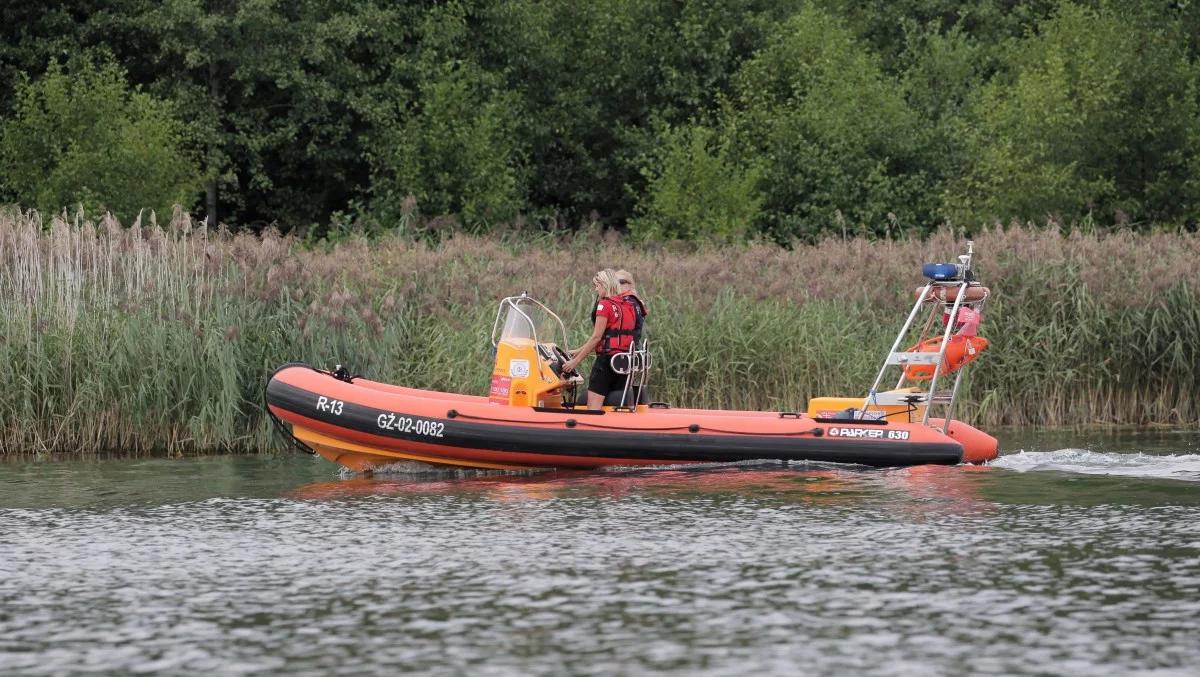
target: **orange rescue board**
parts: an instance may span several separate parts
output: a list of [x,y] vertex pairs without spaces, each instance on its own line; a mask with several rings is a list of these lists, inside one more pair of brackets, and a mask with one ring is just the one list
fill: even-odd
[[[953,373],[975,359],[988,345],[987,339],[977,336],[954,335],[950,337],[942,363],[941,376]],[[924,381],[933,379],[935,364],[914,364],[905,367],[905,376],[912,381]],[[921,342],[909,348],[909,352],[940,352],[943,337],[939,336]]]

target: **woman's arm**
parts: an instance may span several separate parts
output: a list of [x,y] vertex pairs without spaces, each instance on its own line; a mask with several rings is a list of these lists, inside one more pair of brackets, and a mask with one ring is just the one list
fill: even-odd
[[579,363],[596,348],[602,337],[607,324],[607,318],[599,314],[596,318],[592,334],[583,345],[575,351],[571,351],[572,357],[568,362],[564,363],[562,370],[565,374],[575,370]]

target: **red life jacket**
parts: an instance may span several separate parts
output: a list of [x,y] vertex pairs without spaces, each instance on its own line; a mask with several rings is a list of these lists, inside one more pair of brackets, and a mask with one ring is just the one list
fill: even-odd
[[640,342],[644,320],[647,315],[647,309],[644,301],[635,294],[631,292],[621,294],[621,297],[627,300],[632,304],[636,317],[633,339],[635,343]]
[[599,345],[596,352],[601,355],[612,355],[628,351],[635,339],[639,316],[634,304],[629,298],[620,295],[605,298],[602,302],[612,303],[616,318],[607,318],[607,323]]

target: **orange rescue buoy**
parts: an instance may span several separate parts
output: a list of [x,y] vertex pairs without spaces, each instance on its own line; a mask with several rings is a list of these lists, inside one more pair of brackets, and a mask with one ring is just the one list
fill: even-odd
[[[954,335],[950,337],[943,359],[941,375],[946,375],[954,372],[975,359],[988,345],[987,339],[977,336]],[[933,379],[935,364],[913,364],[905,367],[905,376],[909,379],[915,381],[923,381]],[[908,352],[939,352],[941,348],[942,337],[938,336],[921,342],[909,348]]]
[[[984,286],[973,284],[960,292],[960,285],[934,285],[925,296],[924,301],[936,301],[944,303],[953,303],[956,296],[962,296],[962,303],[973,303],[986,299],[990,294],[990,290]],[[925,288],[916,288],[916,296],[920,297]]]

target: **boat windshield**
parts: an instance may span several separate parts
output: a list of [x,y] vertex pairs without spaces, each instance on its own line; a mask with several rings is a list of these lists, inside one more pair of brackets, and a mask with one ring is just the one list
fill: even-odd
[[509,342],[519,341],[523,339],[544,342],[554,342],[560,330],[559,320],[546,310],[544,306],[527,298],[513,298],[507,302],[507,310],[500,341]]

